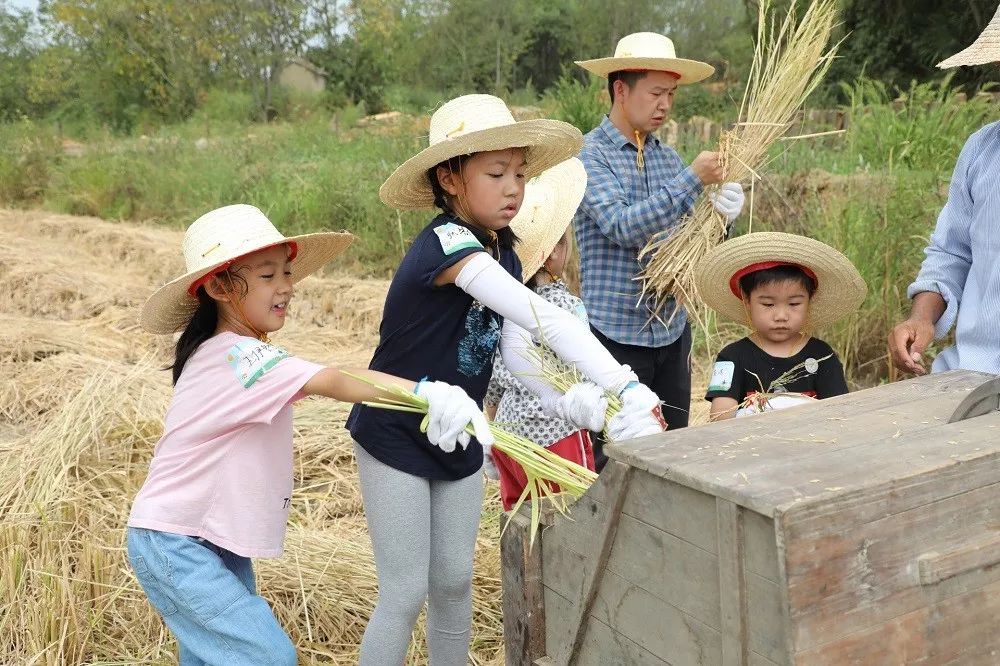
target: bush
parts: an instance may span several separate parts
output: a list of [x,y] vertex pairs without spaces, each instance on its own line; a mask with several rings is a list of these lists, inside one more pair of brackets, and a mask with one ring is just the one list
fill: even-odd
[[995,117],[995,106],[977,95],[966,102],[961,100],[958,89],[950,85],[952,74],[937,83],[911,83],[909,89],[897,91],[898,98],[885,83],[862,77],[851,84],[840,84],[849,101],[845,109],[849,116],[848,149],[863,167],[905,167],[919,169],[940,169],[943,156],[957,156],[969,136]]
[[604,80],[596,77],[588,77],[586,84],[582,83],[572,74],[565,70],[549,94],[553,101],[556,118],[572,124],[585,133],[599,125],[611,105],[607,99]]

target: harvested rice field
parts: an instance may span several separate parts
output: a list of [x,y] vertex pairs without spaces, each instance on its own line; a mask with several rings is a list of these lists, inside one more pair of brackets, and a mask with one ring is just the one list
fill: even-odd
[[[170,395],[169,373],[161,370],[172,361],[172,340],[143,333],[136,324],[139,307],[154,288],[181,272],[181,231],[35,212],[0,211],[0,664],[176,664],[175,643],[137,585],[124,556],[125,524],[132,498],[143,481]],[[296,487],[284,558],[257,561],[258,586],[297,645],[301,663],[355,664],[358,645],[378,592],[349,437],[343,426],[349,408],[333,401],[313,398],[297,403],[295,421]],[[274,337],[275,343],[311,360],[332,364],[365,366],[374,347],[387,282],[337,273],[335,264],[328,273],[300,283],[287,326]],[[499,542],[501,517],[495,485],[485,496],[475,567],[473,637],[470,664],[503,663]],[[426,663],[421,620],[408,663]],[[701,364],[695,364],[695,397],[703,390]],[[705,419],[704,402],[696,398],[694,422]]]

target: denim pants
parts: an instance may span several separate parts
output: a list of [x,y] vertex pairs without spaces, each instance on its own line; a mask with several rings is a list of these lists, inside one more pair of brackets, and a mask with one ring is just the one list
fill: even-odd
[[296,650],[265,600],[257,595],[251,560],[237,555],[200,538],[130,527],[127,534],[127,550],[130,563],[140,584],[151,602],[177,639],[181,666],[278,665],[297,664]]

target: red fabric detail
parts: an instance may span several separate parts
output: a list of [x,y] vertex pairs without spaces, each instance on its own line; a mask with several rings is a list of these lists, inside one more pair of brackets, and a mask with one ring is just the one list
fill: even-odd
[[[509,511],[517,502],[526,487],[527,478],[519,464],[506,454],[495,448],[492,451],[493,459],[498,471],[502,505],[505,511]],[[592,471],[595,471],[594,455],[589,434],[586,430],[580,430],[569,435],[546,448],[564,458],[581,465]],[[549,487],[554,491],[559,492],[559,486],[550,482]]]
[[788,266],[800,269],[818,285],[818,280],[814,272],[810,269],[804,266],[790,262],[776,261],[766,261],[749,265],[735,272],[730,279],[729,285],[732,293],[738,298],[742,300],[743,296],[739,284],[740,279],[747,275],[761,270],[765,270],[782,266]]
[[682,75],[676,72],[668,70],[662,70],[640,69],[624,69],[620,70],[616,70],[614,71],[631,72],[639,72],[658,71],[662,71],[671,75],[672,75],[679,80],[683,79]]
[[[248,255],[274,246],[274,245],[263,247],[241,256],[230,260],[219,266],[209,273],[194,281],[188,288],[188,294],[194,298],[196,295],[197,289],[203,285],[213,277],[218,274],[226,270],[238,261]],[[288,260],[290,262],[294,260],[298,252],[298,248],[296,242],[287,241],[283,243],[288,245],[290,250]]]

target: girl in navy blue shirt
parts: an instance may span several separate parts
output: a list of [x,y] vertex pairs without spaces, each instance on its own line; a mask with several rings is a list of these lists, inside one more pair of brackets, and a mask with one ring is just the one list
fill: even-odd
[[[526,180],[578,153],[583,138],[572,125],[547,119],[516,122],[501,99],[486,95],[467,95],[447,102],[431,118],[429,147],[403,163],[379,189],[386,204],[403,209],[439,208],[441,212],[417,236],[398,269],[387,294],[378,346],[369,367],[420,381],[416,390],[423,395],[433,394],[438,380],[456,385],[481,404],[490,378],[494,354],[499,346],[509,368],[524,368],[526,361],[516,352],[532,334],[543,337],[564,361],[574,364],[604,391],[574,391],[554,400],[575,401],[564,412],[587,414],[606,411],[605,391],[621,396],[624,407],[607,425],[612,439],[622,440],[663,431],[658,399],[627,367],[619,365],[580,321],[521,285],[521,265],[514,251],[515,238],[508,225],[520,207]],[[429,446],[416,428],[419,415],[358,406],[352,411],[347,425],[355,440],[362,494],[379,578],[379,600],[363,638],[360,659],[362,666],[403,663],[416,617],[428,599],[427,634],[431,664],[465,664],[470,640],[472,566],[483,492],[481,469],[495,474],[488,446],[465,438],[458,447]],[[552,389],[525,376],[524,384],[551,399]]]

